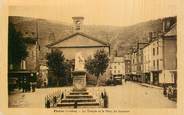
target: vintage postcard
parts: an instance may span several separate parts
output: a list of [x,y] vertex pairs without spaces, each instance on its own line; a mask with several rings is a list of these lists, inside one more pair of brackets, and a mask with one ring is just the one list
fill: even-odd
[[180,115],[182,112],[182,91],[182,80],[180,71],[182,71],[181,41],[182,33],[180,28],[182,17],[179,13],[180,11],[180,2],[171,0],[35,0],[29,1],[11,0],[8,2],[4,2],[4,19],[4,32],[4,37],[1,38],[1,57],[2,63],[0,67],[0,76],[5,79],[1,80],[2,89],[1,93],[2,109],[0,115],[41,114],[130,114],[134,115],[145,114],[165,114]]

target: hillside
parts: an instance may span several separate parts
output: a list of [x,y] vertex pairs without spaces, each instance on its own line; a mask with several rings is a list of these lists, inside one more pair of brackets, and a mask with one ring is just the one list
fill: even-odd
[[136,42],[140,41],[145,42],[147,42],[148,34],[148,33],[152,31],[155,32],[162,31],[162,23],[161,19],[157,19],[159,20],[154,20],[146,22],[141,23],[131,26],[122,28],[119,32],[119,33],[116,39],[113,39],[111,43],[113,48],[113,49],[117,49],[118,53],[118,55],[122,55],[125,54],[130,47],[136,44]]
[[[117,50],[119,56],[123,56],[128,50],[131,46],[135,44],[137,40],[144,41],[145,41],[149,31],[161,31],[162,27],[161,19],[157,19],[159,20],[154,20],[145,22],[130,26],[126,27],[107,26],[99,25],[84,25],[83,28],[83,32],[89,35],[110,43],[112,51]],[[73,33],[72,29],[72,25],[61,22],[56,22],[48,20],[42,19],[36,19],[27,17],[23,17],[11,16],[10,18],[9,16],[9,21],[15,24],[18,31],[20,31],[23,33],[27,31],[31,31],[36,33],[36,25],[38,25],[38,36],[40,41],[41,49],[43,49],[41,53],[45,54],[46,50],[44,50],[46,45],[51,42],[49,39],[50,33],[54,33],[55,39],[56,40],[61,39]]]

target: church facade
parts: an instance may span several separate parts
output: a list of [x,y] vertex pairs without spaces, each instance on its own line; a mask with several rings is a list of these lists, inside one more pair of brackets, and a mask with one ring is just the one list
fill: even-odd
[[47,47],[49,50],[49,51],[57,49],[63,52],[64,55],[66,59],[70,60],[74,60],[77,53],[81,53],[81,54],[86,60],[89,56],[93,56],[96,51],[99,50],[103,49],[104,50],[110,55],[110,45],[109,43],[105,43],[104,41],[97,39],[82,32],[80,31],[82,30],[81,28],[83,23],[84,17],[72,17],[74,23],[74,27],[73,27],[75,32],[72,34],[64,38],[53,43],[47,45]]
[[48,45],[47,46],[49,49],[49,51],[56,49],[58,49],[63,52],[64,55],[66,59],[70,60],[75,59],[75,55],[80,52],[85,59],[86,59],[90,56],[93,56],[96,51],[99,50],[103,49],[104,50],[109,54],[110,54],[110,46],[109,44],[94,38],[85,34],[80,32],[77,32],[61,40],[55,42]]
[[[85,59],[86,61],[88,57],[93,57],[97,50],[104,50],[108,55],[110,58],[110,44],[105,42],[100,39],[98,39],[84,33],[81,28],[83,21],[84,18],[82,17],[72,17],[74,24],[73,31],[75,32],[70,35],[57,41],[50,43],[46,46],[47,48],[48,53],[52,52],[53,50],[57,50],[62,51],[66,61],[69,61],[72,65],[72,71],[74,71],[77,65],[75,62],[76,61],[76,57],[79,53],[84,60],[85,63]],[[54,83],[54,78],[58,79],[51,74],[48,76],[49,85],[52,81]],[[89,72],[86,77],[87,77],[88,81],[93,78],[91,74],[90,76]],[[96,80],[94,79],[90,81],[94,82]],[[51,73],[50,71],[49,73]],[[108,69],[107,70],[108,72]]]

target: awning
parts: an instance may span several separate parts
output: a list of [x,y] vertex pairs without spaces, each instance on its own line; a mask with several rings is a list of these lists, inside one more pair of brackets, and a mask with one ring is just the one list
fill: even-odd
[[25,74],[30,73],[36,73],[38,71],[33,71],[23,70],[20,70],[16,71],[9,71],[8,73],[12,74],[10,73],[14,74],[13,73],[17,74],[15,73],[19,74],[20,72],[20,74],[25,73]]
[[23,70],[19,70],[17,71],[9,71],[8,74],[8,79],[16,78],[21,79],[28,79],[30,81],[36,81],[37,77],[36,73],[37,75],[37,71],[33,71]]
[[155,73],[153,72],[158,73],[162,72],[162,70],[161,70],[152,70],[151,72]]

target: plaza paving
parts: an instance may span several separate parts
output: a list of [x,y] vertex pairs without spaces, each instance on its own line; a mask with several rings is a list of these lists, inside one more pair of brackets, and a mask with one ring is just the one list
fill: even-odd
[[[105,90],[107,93],[109,97],[109,108],[122,108],[120,109],[129,108],[175,108],[176,106],[176,102],[170,100],[169,101],[167,97],[164,97],[162,93],[162,89],[155,88],[145,87],[139,84],[132,82],[127,82],[126,84],[114,86],[98,87],[88,87],[88,91],[95,96],[96,96],[97,98],[101,91]],[[17,93],[10,95],[9,96],[9,107],[23,107],[40,108],[44,108],[45,106],[45,96],[49,94],[51,94],[60,90],[61,91],[69,90],[72,88],[70,87],[61,87],[59,88],[47,88],[37,89],[36,92],[26,93]]]

